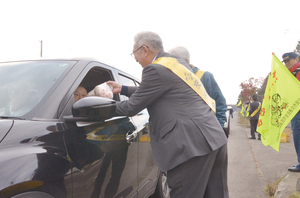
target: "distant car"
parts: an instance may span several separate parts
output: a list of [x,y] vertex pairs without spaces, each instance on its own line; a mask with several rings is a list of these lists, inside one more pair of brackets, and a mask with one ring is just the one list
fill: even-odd
[[230,133],[230,112],[232,109],[232,107],[231,106],[227,106],[227,110],[225,114],[226,114],[226,122],[224,124],[224,128],[225,132],[227,135],[228,137]]
[[0,198],[13,197],[17,198],[32,197],[36,198],[61,197],[71,197],[75,198],[92,197],[160,197],[165,198],[170,195],[166,183],[166,175],[161,173],[153,158],[148,127],[148,112],[144,110],[135,116],[131,117],[122,116],[114,117],[115,101],[122,101],[129,98],[115,93],[113,100],[93,96],[83,98],[75,103],[73,93],[79,85],[85,87],[88,92],[98,85],[109,80],[113,80],[122,84],[132,86],[138,86],[140,82],[136,78],[115,68],[92,59],[57,59],[53,60],[44,60],[22,61],[0,63],[0,186]]

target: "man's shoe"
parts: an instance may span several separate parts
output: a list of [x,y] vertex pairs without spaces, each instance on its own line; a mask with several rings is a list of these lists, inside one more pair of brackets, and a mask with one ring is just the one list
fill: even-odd
[[289,166],[288,171],[293,172],[300,172],[300,169],[299,169],[295,167],[290,167]]
[[261,138],[258,138],[258,140],[261,140]]
[[249,137],[249,139],[257,139],[254,137]]

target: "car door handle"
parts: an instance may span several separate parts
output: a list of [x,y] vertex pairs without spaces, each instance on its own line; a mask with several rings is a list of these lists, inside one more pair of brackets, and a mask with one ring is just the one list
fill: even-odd
[[137,132],[128,132],[126,135],[126,140],[130,145],[133,141],[137,136]]

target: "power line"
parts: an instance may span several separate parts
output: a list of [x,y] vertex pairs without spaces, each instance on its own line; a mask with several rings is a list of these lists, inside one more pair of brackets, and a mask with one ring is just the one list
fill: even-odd
[[40,53],[40,57],[42,57],[43,49],[43,41],[42,40],[38,42],[42,43],[41,44]]

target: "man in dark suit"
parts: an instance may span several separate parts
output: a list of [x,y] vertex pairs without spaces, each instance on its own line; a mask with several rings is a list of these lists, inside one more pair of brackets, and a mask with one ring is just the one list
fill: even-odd
[[[171,65],[175,62],[184,70],[186,75],[194,75],[188,64],[182,59],[164,52],[161,38],[156,33],[150,32],[140,32],[135,36],[133,50],[132,54],[136,60],[143,67],[142,80],[139,87],[132,87],[122,86],[114,82],[108,82],[113,88],[113,93],[120,93],[130,96],[129,100],[118,103],[116,113],[120,115],[132,116],[147,108],[150,116],[149,122],[151,142],[153,153],[158,166],[163,172],[167,172],[168,180],[168,184],[171,189],[171,197],[216,197],[220,198],[224,197],[228,197],[227,178],[227,139],[222,128],[212,110],[207,104],[203,98],[198,95],[194,89],[170,69],[164,65]],[[166,58],[164,63],[160,62],[161,58]]]
[[[251,137],[248,138],[251,139],[256,139],[255,137],[255,133],[257,128],[258,120],[260,112],[261,107],[261,103],[257,100],[257,96],[255,95],[253,95],[252,98],[252,102],[250,104],[249,116],[251,128]],[[261,140],[261,135],[262,134],[258,133],[258,140]]]
[[[194,74],[199,77],[207,92],[210,97],[215,100],[216,104],[216,116],[218,120],[222,127],[224,127],[224,123],[226,122],[226,117],[227,105],[226,100],[221,91],[221,90],[212,73],[205,71],[201,70],[195,66],[191,64],[190,63],[190,56],[189,52],[186,47],[178,46],[169,50],[168,53],[182,58],[187,62],[193,71]],[[224,129],[224,131],[227,137],[229,136],[228,131]]]

